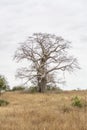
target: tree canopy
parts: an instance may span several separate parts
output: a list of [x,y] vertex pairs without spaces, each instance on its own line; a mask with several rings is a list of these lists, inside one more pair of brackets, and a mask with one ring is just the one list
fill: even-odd
[[15,53],[14,59],[15,58],[17,62],[19,62],[23,60],[27,60],[29,64],[29,66],[27,67],[23,67],[19,69],[18,70],[17,75],[19,78],[26,79],[26,82],[31,81],[31,82],[35,82],[38,87],[38,91],[43,93],[48,83],[55,83],[55,77],[54,75],[60,71],[65,72],[65,71],[72,72],[76,69],[79,69],[79,65],[77,59],[72,56],[68,54],[68,50],[71,48],[71,44],[69,41],[65,40],[61,37],[57,36],[53,34],[41,33],[35,33],[31,36],[29,36],[27,40],[22,43]]
[[0,93],[1,91],[1,90],[5,90],[8,89],[8,84],[5,77],[2,75],[0,75]]

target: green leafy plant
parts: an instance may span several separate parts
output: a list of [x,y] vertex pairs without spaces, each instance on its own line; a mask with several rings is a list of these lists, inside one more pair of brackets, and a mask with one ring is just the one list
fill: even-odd
[[9,103],[10,102],[0,99],[0,106],[7,106]]
[[0,95],[2,91],[5,90],[5,91],[10,89],[9,88],[9,87],[5,77],[2,75],[0,75]]
[[83,102],[81,100],[78,96],[74,96],[76,97],[72,98],[72,105],[78,107],[82,108],[81,107],[83,106]]

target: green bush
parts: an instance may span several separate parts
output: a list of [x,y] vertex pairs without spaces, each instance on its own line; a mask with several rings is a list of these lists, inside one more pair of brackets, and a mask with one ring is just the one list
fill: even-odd
[[1,91],[5,90],[5,91],[9,89],[10,87],[9,88],[8,83],[6,79],[3,75],[0,75],[0,93],[1,95]]
[[7,106],[9,103],[10,102],[0,99],[0,106]]
[[13,87],[12,91],[21,91],[25,89],[25,87],[23,86],[16,86],[14,87]]
[[83,106],[83,102],[81,100],[78,96],[75,96],[72,100],[72,105],[78,107],[82,107]]
[[30,87],[28,91],[31,93],[39,92],[38,91],[38,87],[34,86],[35,87]]
[[46,91],[47,90],[48,91],[52,91],[59,92],[59,93],[63,91],[60,87],[53,86],[47,85]]

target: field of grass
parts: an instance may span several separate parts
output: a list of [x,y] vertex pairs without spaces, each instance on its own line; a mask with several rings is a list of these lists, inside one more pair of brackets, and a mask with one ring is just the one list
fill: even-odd
[[71,105],[72,101],[72,98],[77,95],[78,96],[81,98],[86,100],[87,95],[87,91],[74,91],[70,92],[64,92],[57,94],[59,93],[54,93],[38,94],[40,93],[34,94],[27,94],[16,92],[9,92],[5,93],[0,96],[0,99],[3,99],[9,102],[9,105],[0,107],[0,130],[87,130],[87,112],[86,107],[78,108]]

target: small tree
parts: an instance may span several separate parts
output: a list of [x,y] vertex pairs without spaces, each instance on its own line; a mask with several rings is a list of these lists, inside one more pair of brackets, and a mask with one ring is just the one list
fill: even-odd
[[8,89],[9,88],[6,80],[4,76],[0,75],[0,93],[1,95],[1,91],[4,90]]
[[21,78],[23,78],[27,80],[27,82],[30,81],[35,81],[36,85],[39,89],[38,91],[43,93],[48,83],[49,82],[55,82],[55,72],[58,72],[56,73],[63,71],[61,72],[69,71],[71,72],[79,67],[77,60],[77,59],[72,56],[68,55],[68,48],[69,50],[71,46],[69,41],[64,40],[62,37],[58,37],[58,36],[45,33],[36,33],[29,37],[28,38],[25,42],[21,43],[21,45],[17,50],[14,57],[17,61],[18,62],[22,60],[27,60],[29,64],[29,66],[28,67],[24,67],[18,70],[17,76]]

